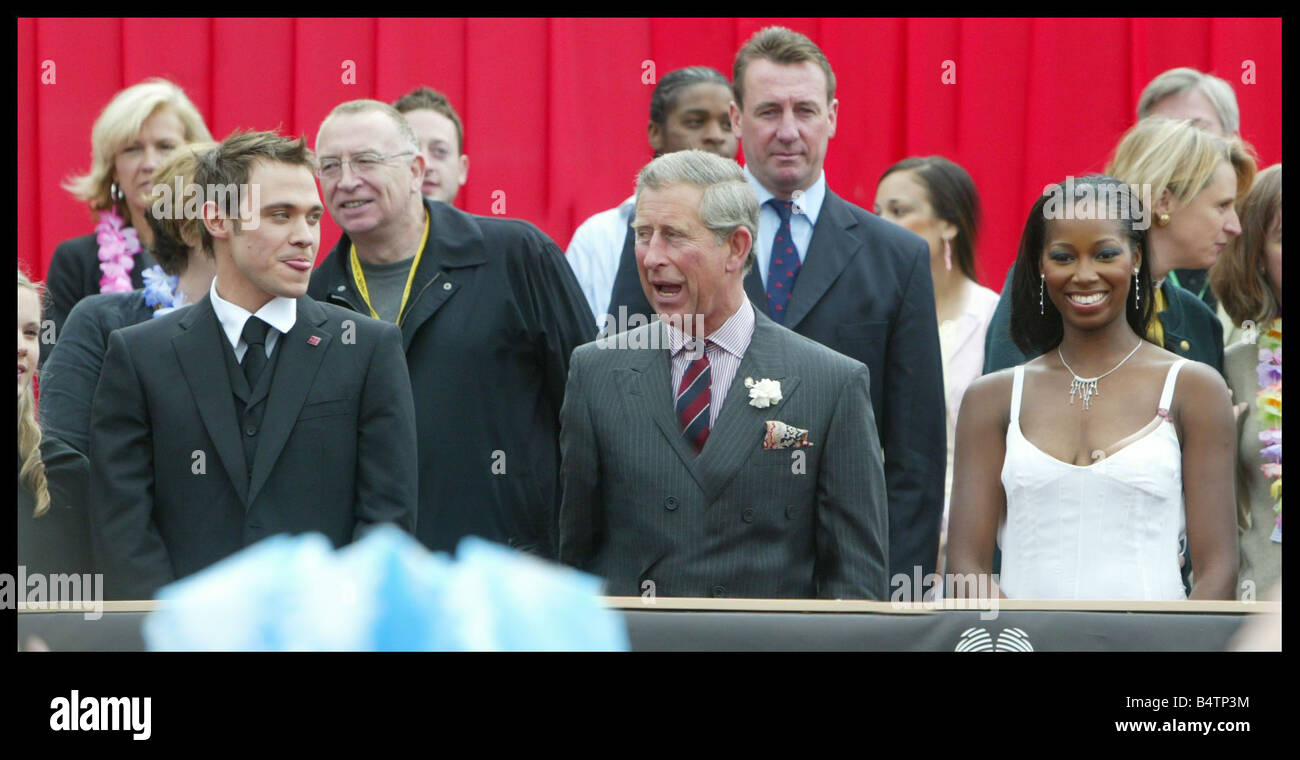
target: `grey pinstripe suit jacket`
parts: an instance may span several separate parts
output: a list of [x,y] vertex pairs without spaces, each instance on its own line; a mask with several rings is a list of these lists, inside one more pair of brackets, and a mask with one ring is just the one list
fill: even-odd
[[[708,597],[887,599],[888,523],[885,483],[866,366],[782,327],[756,310],[755,331],[705,447],[697,458],[682,436],[673,409],[668,344],[658,321],[611,339],[585,344],[573,352],[561,418],[562,498],[558,539],[560,560],[607,579],[607,594]],[[812,448],[762,450],[766,420],[777,420],[808,430]],[[777,405],[762,410],[750,405],[744,378],[779,380],[783,397]]]

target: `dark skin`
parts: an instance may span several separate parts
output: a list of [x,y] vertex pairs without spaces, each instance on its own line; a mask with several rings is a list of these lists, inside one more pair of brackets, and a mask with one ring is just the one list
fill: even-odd
[[[1045,455],[1082,468],[1113,455],[1164,423],[1155,413],[1168,368],[1180,357],[1139,338],[1125,319],[1133,271],[1140,266],[1142,251],[1134,249],[1114,222],[1078,219],[1049,221],[1039,262],[1047,294],[1064,319],[1061,350],[1067,362],[1082,377],[1094,377],[1112,368],[1140,344],[1132,358],[1098,383],[1098,394],[1086,412],[1077,396],[1072,406],[1067,396],[1072,377],[1054,349],[1026,364],[1020,415],[1021,434]],[[1183,484],[1189,548],[1197,563],[1190,599],[1234,599],[1238,564],[1233,483],[1236,437],[1229,392],[1221,376],[1210,366],[1191,361],[1180,370],[1169,415],[1181,445]],[[1006,512],[1006,498],[1000,477],[1005,457],[1014,368],[977,378],[966,391],[957,425],[948,549],[949,573],[991,575],[998,527]],[[1080,308],[1071,296],[1096,296],[1104,296],[1092,309]]]

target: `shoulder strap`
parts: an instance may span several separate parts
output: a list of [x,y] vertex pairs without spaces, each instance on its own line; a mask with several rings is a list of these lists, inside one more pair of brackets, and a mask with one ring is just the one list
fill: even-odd
[[1181,368],[1188,360],[1183,357],[1172,364],[1168,371],[1158,406],[1158,415],[1167,418],[1173,396],[1177,375]]
[[1017,365],[1014,370],[1014,378],[1010,410],[1010,419],[1013,424],[1018,424],[1019,413],[1021,402],[1024,371],[1024,365]]

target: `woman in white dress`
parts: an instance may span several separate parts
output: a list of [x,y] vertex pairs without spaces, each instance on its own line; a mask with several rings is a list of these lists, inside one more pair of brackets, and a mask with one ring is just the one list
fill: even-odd
[[923,237],[929,245],[931,278],[933,283],[941,347],[946,406],[947,457],[944,511],[941,526],[937,572],[943,574],[955,444],[955,426],[962,398],[969,384],[983,373],[985,334],[998,302],[999,294],[978,284],[975,266],[975,249],[980,215],[978,194],[974,183],[964,168],[941,156],[909,157],[885,170],[878,184],[873,212]]
[[[1191,599],[1233,599],[1237,567],[1233,474],[1235,428],[1227,387],[1213,367],[1179,357],[1144,339],[1152,303],[1146,232],[1150,218],[1128,186],[1113,178],[1095,175],[1049,187],[1032,208],[1023,233],[1012,285],[1012,338],[1023,351],[1041,355],[1023,365],[981,377],[968,388],[958,423],[948,561],[950,574],[975,574],[983,582],[955,584],[956,595],[991,592],[1008,598],[1157,600],[1186,598],[1179,570],[1179,540],[1184,531],[1197,562]],[[991,575],[995,544],[1003,550],[1000,578]]]

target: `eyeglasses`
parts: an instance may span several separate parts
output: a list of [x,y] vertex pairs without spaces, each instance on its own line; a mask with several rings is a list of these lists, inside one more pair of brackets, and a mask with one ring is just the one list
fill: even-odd
[[374,153],[363,153],[353,156],[349,159],[327,158],[321,160],[318,165],[317,176],[323,179],[334,179],[341,176],[343,163],[348,163],[355,174],[366,174],[385,164],[391,159],[406,156],[414,156],[413,152],[407,151],[386,156]]

